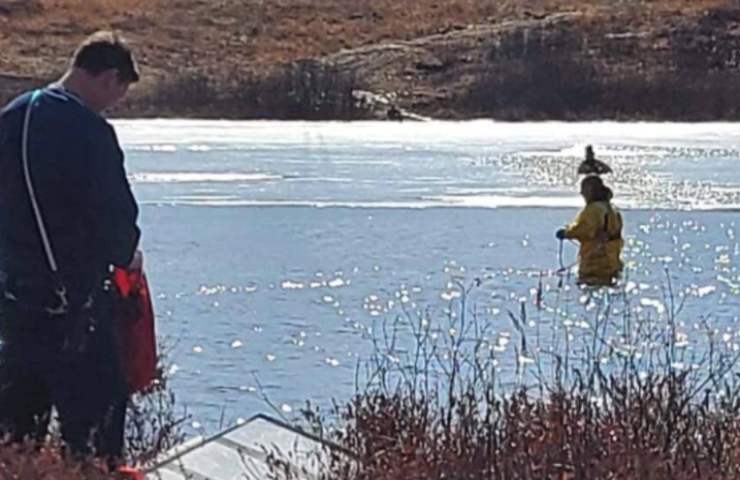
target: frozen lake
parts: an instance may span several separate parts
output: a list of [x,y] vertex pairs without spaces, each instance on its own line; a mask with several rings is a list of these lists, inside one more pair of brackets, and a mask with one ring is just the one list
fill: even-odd
[[[457,295],[456,281],[484,280],[476,299],[502,334],[512,329],[505,310],[517,308],[519,300],[530,301],[541,277],[547,303],[558,289],[558,246],[553,231],[571,220],[581,205],[575,172],[586,144],[593,144],[597,157],[610,163],[616,173],[606,178],[625,217],[627,281],[644,308],[665,315],[664,288],[667,268],[675,291],[687,300],[681,319],[688,325],[704,318],[732,337],[736,337],[740,283],[735,220],[740,203],[740,124],[497,123],[489,121],[410,123],[147,121],[115,121],[136,195],[141,203],[147,269],[154,292],[160,332],[171,346],[172,380],[180,405],[186,405],[196,421],[214,431],[222,415],[229,422],[268,409],[257,390],[258,381],[273,403],[290,415],[309,398],[321,403],[353,393],[356,363],[372,349],[373,327],[405,310],[442,309]],[[565,264],[575,260],[575,246],[566,244]]]

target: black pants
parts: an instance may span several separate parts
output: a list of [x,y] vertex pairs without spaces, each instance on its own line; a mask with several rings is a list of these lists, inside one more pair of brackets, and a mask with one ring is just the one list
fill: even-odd
[[69,314],[51,315],[36,307],[27,307],[25,302],[4,299],[0,293],[0,337],[3,342],[0,346],[0,431],[16,441],[28,439],[41,441],[45,437],[52,405],[57,409],[63,440],[73,456],[80,458],[92,454],[109,460],[122,456],[127,393],[118,358],[114,335],[111,294],[101,288],[90,305],[70,309]]

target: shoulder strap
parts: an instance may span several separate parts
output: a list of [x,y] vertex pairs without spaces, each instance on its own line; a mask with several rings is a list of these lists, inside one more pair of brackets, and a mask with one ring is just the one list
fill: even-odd
[[54,273],[58,273],[58,268],[51,244],[41,213],[31,178],[29,164],[29,130],[32,110],[35,102],[41,95],[41,90],[35,90],[32,94],[25,111],[25,115],[23,124],[21,152],[25,181],[35,218],[46,256],[50,269]]
[[[607,237],[608,241],[613,241],[621,239],[622,219],[621,214],[612,207],[611,204],[606,204],[606,212],[604,215],[604,232]],[[615,216],[616,221],[617,233],[615,234],[610,234],[609,231],[610,226],[609,223],[609,216],[612,212]]]

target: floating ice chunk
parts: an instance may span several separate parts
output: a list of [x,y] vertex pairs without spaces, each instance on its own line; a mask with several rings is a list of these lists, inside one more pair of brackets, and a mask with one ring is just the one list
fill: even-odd
[[666,310],[665,306],[660,300],[656,299],[652,299],[647,297],[640,298],[640,305],[644,307],[650,307],[655,308],[658,314],[663,314]]
[[243,343],[239,340],[235,340],[231,343],[231,347],[234,348],[239,348],[243,346]]
[[520,355],[518,358],[518,362],[521,364],[532,364],[534,363],[534,359],[529,357],[523,356],[525,355]]
[[338,277],[328,282],[328,286],[333,288],[337,288],[341,287],[345,285],[345,281],[341,278]]
[[696,293],[699,298],[701,298],[715,292],[716,290],[716,286],[710,285],[706,286],[697,288]]
[[211,287],[209,286],[203,285],[198,289],[198,294],[207,296],[212,295],[219,293],[221,293],[225,291],[225,287],[223,286],[215,286]]
[[211,151],[212,149],[210,146],[206,145],[191,145],[187,147],[188,152],[189,151],[198,152],[202,152]]
[[461,297],[461,292],[458,290],[452,290],[444,292],[440,295],[441,299],[448,301]]
[[151,148],[152,151],[159,152],[176,152],[178,148],[174,145],[153,145]]
[[301,282],[295,282],[288,280],[286,280],[281,283],[281,288],[288,290],[292,290],[301,289],[305,288],[305,285]]
[[715,263],[722,265],[729,265],[731,262],[730,255],[728,254],[721,254],[715,261]]
[[200,346],[194,346],[192,350],[195,353],[201,353],[203,352],[203,348]]

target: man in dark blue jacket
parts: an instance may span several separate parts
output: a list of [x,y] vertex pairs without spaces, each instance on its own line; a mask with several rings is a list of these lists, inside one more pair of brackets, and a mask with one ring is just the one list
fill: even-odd
[[138,209],[125,173],[123,155],[112,126],[101,116],[103,111],[117,103],[139,76],[131,51],[122,39],[112,32],[99,32],[86,39],[74,53],[69,70],[56,84],[17,97],[0,112],[0,340],[0,432],[15,440],[44,439],[52,405],[57,409],[64,441],[72,455],[83,456],[91,453],[112,460],[122,455],[127,390],[118,357],[112,311],[113,299],[109,278],[112,265],[126,267],[138,261],[137,247],[140,233],[136,224]]

